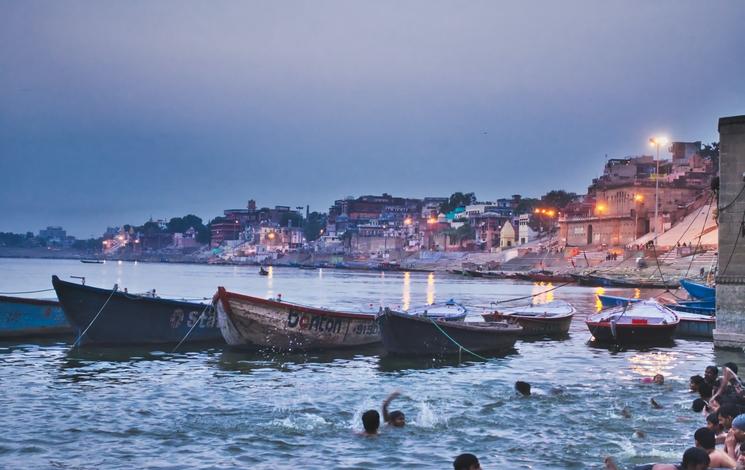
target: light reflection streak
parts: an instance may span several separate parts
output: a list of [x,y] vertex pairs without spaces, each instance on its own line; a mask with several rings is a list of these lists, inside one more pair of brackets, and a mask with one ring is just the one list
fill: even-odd
[[599,312],[603,310],[603,306],[598,296],[600,295],[604,295],[606,291],[603,287],[595,287],[597,288],[593,291],[596,295],[595,299],[596,301],[595,306],[596,304],[596,311]]
[[427,282],[426,301],[428,305],[434,304],[435,300],[435,276],[433,272],[428,274]]
[[410,274],[409,272],[404,272],[403,281],[402,304],[402,309],[406,311],[410,308],[411,295]]

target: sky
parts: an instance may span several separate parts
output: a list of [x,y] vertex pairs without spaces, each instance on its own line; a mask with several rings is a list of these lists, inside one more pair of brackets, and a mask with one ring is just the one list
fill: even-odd
[[474,191],[481,201],[518,194],[535,197],[555,188],[582,193],[602,169],[605,158],[651,153],[648,138],[661,133],[679,141],[718,141],[717,120],[723,116],[745,114],[745,12],[742,0],[692,1],[679,0],[583,1],[259,1],[0,1],[0,231],[35,232],[49,225],[60,225],[77,237],[100,236],[106,227],[194,213],[207,221],[254,198],[260,206],[288,205],[326,212],[336,199],[385,192],[406,197],[446,196],[456,191]]

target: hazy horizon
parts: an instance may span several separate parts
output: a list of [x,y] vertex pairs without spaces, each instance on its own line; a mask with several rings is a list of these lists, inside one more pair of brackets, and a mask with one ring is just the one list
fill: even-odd
[[589,1],[520,3],[415,1],[411,2],[203,2],[173,1],[106,3],[74,1],[0,2],[0,226],[0,231],[27,232],[58,224],[77,237],[101,236],[106,227],[195,213],[206,221],[254,198],[259,206],[306,206],[325,213],[336,198],[385,193],[408,197],[447,196],[456,191],[473,191],[484,201],[516,194],[534,198],[554,188],[581,193],[602,170],[605,157],[651,154],[647,138],[661,133],[676,141],[716,141],[718,117],[745,114],[744,3],[679,1],[598,3]]

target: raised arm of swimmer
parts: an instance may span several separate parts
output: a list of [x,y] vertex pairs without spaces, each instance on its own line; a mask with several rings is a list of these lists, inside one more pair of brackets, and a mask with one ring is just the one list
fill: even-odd
[[400,395],[400,392],[396,391],[394,391],[385,399],[382,405],[383,417],[385,422],[391,421],[390,420],[390,416],[388,410],[388,408],[391,402]]

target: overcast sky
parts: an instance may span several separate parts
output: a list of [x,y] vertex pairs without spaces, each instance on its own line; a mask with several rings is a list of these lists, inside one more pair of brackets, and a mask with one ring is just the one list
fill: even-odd
[[259,205],[310,205],[312,210],[326,211],[336,198],[383,193],[415,197],[448,195],[455,191],[475,191],[482,201],[519,193],[533,197],[558,188],[582,193],[602,169],[604,158],[651,152],[646,142],[652,134],[665,133],[675,140],[717,140],[717,118],[745,112],[745,1],[729,1],[517,2],[359,1],[256,2],[244,1],[0,1],[0,231],[36,231],[48,225],[61,225],[78,237],[99,236],[107,226],[194,213],[206,220],[255,198]]

